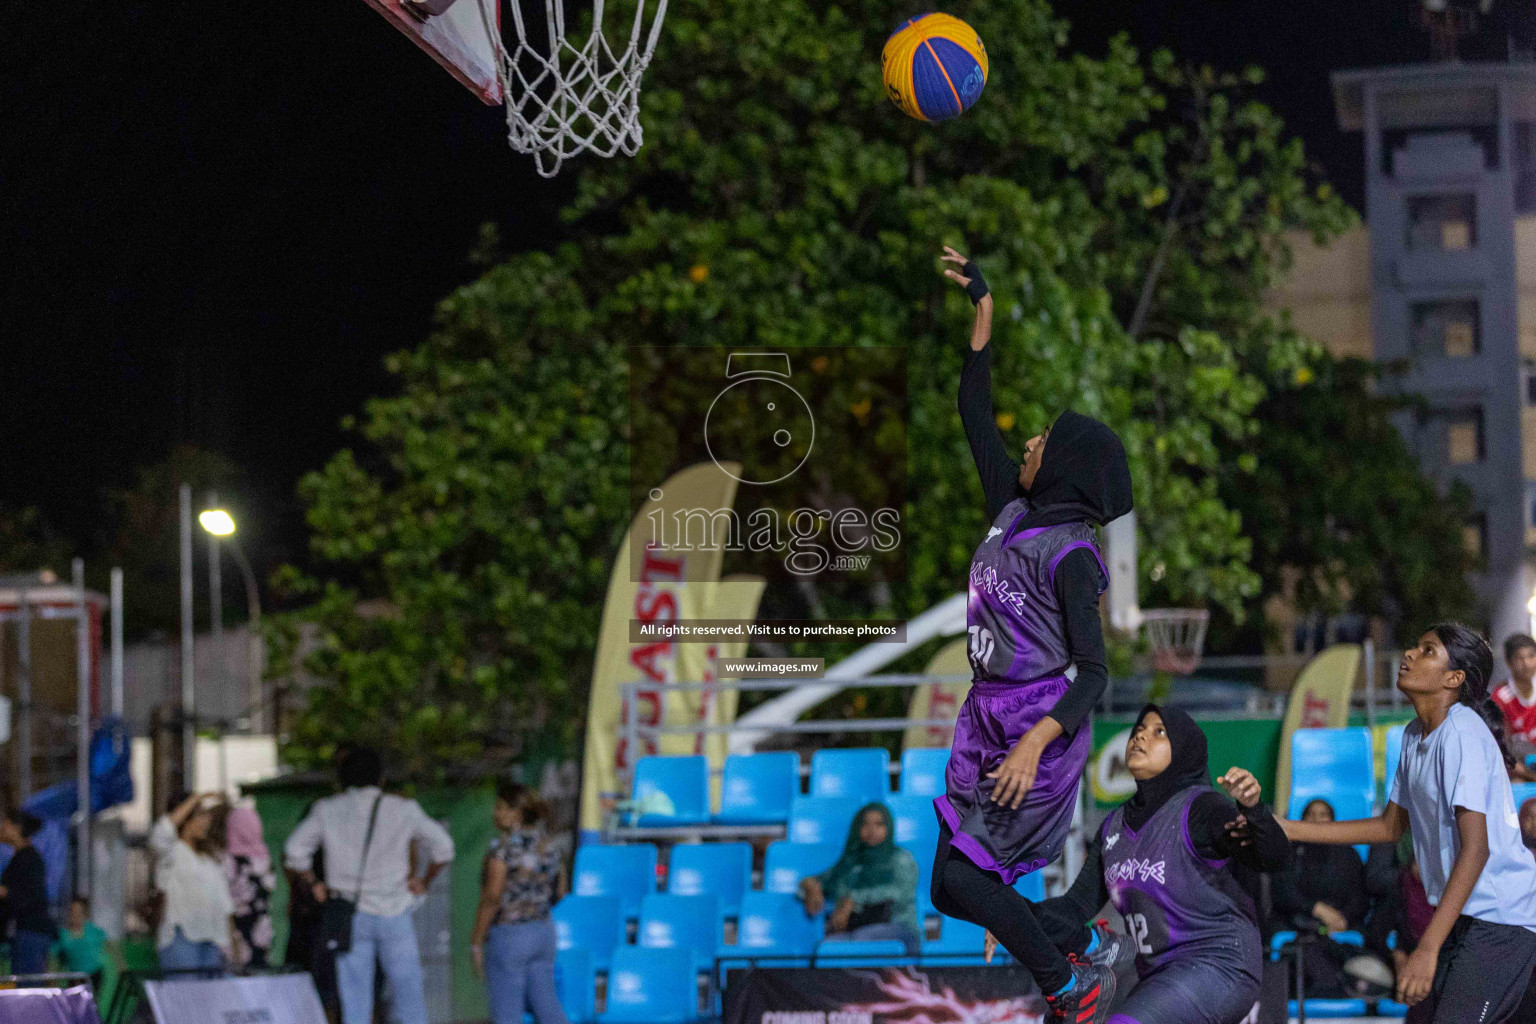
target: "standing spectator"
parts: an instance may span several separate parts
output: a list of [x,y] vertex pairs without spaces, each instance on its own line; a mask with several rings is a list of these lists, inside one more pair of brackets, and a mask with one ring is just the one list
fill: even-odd
[[526,1003],[537,1024],[568,1024],[555,988],[556,931],[549,911],[563,894],[564,882],[561,853],[554,837],[544,829],[549,813],[536,791],[516,782],[498,784],[493,817],[499,834],[492,842],[483,867],[481,896],[470,948],[473,965],[485,976],[493,1024],[521,1024]]
[[[426,814],[415,800],[383,793],[383,761],[378,751],[355,747],[342,755],[338,775],[345,792],[318,801],[284,846],[286,863],[322,903],[332,896],[356,901],[349,950],[335,958],[344,1024],[370,1024],[373,1015],[375,964],[381,965],[399,1024],[427,1024],[421,961],[411,911],[416,900],[454,857],[454,844],[445,829]],[[411,876],[409,847],[418,838],[427,845],[429,865],[421,879]],[[326,857],[327,883],[320,882],[313,872],[313,855],[323,847]]]
[[232,919],[233,906],[223,866],[224,829],[227,804],[223,794],[205,793],[188,796],[170,814],[159,817],[151,831],[148,843],[156,859],[156,886],[164,895],[164,907],[157,939],[160,967],[165,970],[200,970],[221,972],[227,964],[232,944]]
[[230,809],[227,825],[227,847],[225,855],[225,869],[234,906],[234,962],[238,967],[267,967],[273,936],[269,907],[270,897],[275,884],[269,853],[264,840],[261,820],[254,808],[238,804]]
[[1509,636],[1504,643],[1504,655],[1509,674],[1509,679],[1492,690],[1491,699],[1503,715],[1505,726],[1504,735],[1510,749],[1523,772],[1525,756],[1536,752],[1536,640],[1529,635],[1517,633]]
[[63,970],[88,975],[99,998],[104,974],[104,948],[106,936],[103,930],[89,919],[90,903],[85,897],[76,896],[71,901],[67,926],[60,931],[55,947]]
[[44,860],[30,841],[42,826],[40,820],[25,811],[11,810],[0,822],[0,842],[13,848],[14,854],[0,876],[0,934],[4,933],[8,926],[15,926],[11,936],[11,973],[16,974],[38,974],[46,972],[48,954],[53,942],[56,927],[49,914]]
[[830,869],[819,876],[807,877],[800,883],[807,913],[815,917],[829,900],[834,905],[826,924],[827,940],[897,940],[903,943],[907,955],[919,955],[920,939],[916,913],[916,888],[919,872],[912,854],[894,844],[894,826],[889,809],[882,803],[874,803],[862,808],[852,821],[841,857]]

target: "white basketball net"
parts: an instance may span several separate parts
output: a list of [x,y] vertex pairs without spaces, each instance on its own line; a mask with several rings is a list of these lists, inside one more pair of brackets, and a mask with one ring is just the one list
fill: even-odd
[[1186,675],[1194,671],[1199,664],[1209,620],[1209,611],[1204,609],[1158,609],[1141,612],[1141,622],[1148,644],[1150,658],[1155,670],[1172,674]]
[[[594,0],[592,32],[580,47],[567,38],[563,0],[543,0],[547,26],[547,40],[531,44],[519,0],[508,0],[518,44],[511,52],[497,39],[498,71],[503,87],[510,145],[516,152],[533,155],[540,175],[554,177],[564,160],[587,151],[603,157],[635,154],[643,142],[639,114],[639,81],[655,50],[668,0],[635,0],[635,15],[626,47],[616,54],[603,33],[604,0]],[[648,32],[644,24],[647,6],[654,7]]]

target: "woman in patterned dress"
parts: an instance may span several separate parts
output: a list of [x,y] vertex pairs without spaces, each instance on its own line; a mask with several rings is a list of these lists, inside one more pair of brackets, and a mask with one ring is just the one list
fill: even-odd
[[522,1024],[525,1005],[538,1024],[569,1024],[557,996],[554,974],[556,934],[550,911],[565,889],[563,858],[555,837],[543,829],[549,813],[535,790],[512,781],[499,784],[493,818],[499,834],[492,842],[484,864],[481,895],[471,946],[472,961],[485,978],[494,1024]]
[[226,825],[227,837],[225,868],[235,909],[233,914],[234,934],[233,962],[235,966],[261,968],[268,966],[273,934],[269,905],[275,880],[260,818],[253,807],[237,804],[230,809]]

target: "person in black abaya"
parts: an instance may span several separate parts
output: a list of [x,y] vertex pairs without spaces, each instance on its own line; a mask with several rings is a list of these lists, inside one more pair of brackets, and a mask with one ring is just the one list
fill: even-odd
[[[1312,934],[1362,930],[1371,905],[1365,865],[1353,848],[1347,846],[1295,843],[1292,865],[1274,876],[1272,888],[1277,930],[1289,929]],[[1341,969],[1359,950],[1328,938],[1307,944],[1303,956],[1308,997],[1339,998],[1349,994]],[[1306,804],[1302,820],[1312,822],[1334,821],[1335,814],[1327,800],[1315,799]]]

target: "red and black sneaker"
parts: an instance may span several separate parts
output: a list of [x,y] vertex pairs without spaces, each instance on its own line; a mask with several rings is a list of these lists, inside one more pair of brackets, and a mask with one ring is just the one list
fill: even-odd
[[1116,980],[1113,969],[1109,966],[1092,963],[1072,954],[1068,959],[1072,967],[1074,984],[1070,990],[1059,995],[1045,997],[1051,1012],[1047,1024],[1102,1024],[1109,1017],[1116,989]]
[[1098,936],[1098,946],[1084,957],[1091,963],[1109,967],[1112,971],[1121,966],[1122,961],[1129,961],[1133,954],[1126,937],[1112,928],[1106,920],[1100,919],[1090,926],[1092,931]]

